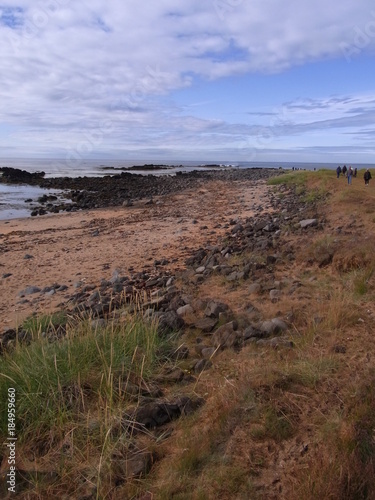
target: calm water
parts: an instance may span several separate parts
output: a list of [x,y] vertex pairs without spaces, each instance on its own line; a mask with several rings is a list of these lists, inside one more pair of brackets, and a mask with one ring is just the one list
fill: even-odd
[[[103,176],[118,173],[118,168],[128,168],[136,165],[140,166],[151,163],[160,164],[165,162],[157,160],[153,161],[149,160],[73,160],[69,161],[62,159],[5,159],[0,159],[0,167],[6,166],[25,170],[29,172],[44,171],[46,178],[53,177]],[[215,160],[211,161],[169,161],[164,164],[174,167],[163,170],[151,171],[132,171],[137,174],[147,175],[173,175],[179,171],[189,171],[207,169],[204,165],[220,165],[224,167],[247,168],[280,168],[289,169],[296,168],[310,170],[326,168],[335,169],[337,164],[310,163],[272,162],[223,162]],[[4,220],[30,216],[30,207],[36,204],[37,198],[43,194],[57,194],[52,190],[46,190],[36,187],[25,185],[19,185],[13,186],[0,183],[0,220]],[[367,168],[375,168],[375,165],[354,164],[358,169]],[[25,203],[25,199],[32,199],[32,202]]]

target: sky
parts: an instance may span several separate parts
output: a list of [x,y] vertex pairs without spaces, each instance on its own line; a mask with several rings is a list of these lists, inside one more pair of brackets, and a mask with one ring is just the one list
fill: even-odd
[[375,163],[375,58],[375,5],[372,0],[342,0],[338,3],[322,0],[144,0],[3,0],[0,7],[0,157],[80,159],[84,158],[135,159],[139,158],[166,162],[175,160],[336,162],[341,163]]

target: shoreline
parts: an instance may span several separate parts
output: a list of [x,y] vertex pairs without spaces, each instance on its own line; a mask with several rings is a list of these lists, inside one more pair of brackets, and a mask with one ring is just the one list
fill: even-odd
[[[157,271],[156,261],[167,262],[162,269],[174,272],[184,266],[185,259],[201,246],[209,244],[214,245],[229,227],[230,221],[271,210],[268,194],[269,189],[263,181],[224,182],[213,180],[205,181],[176,193],[135,201],[129,206],[101,208],[29,218],[0,221],[0,295],[4,298],[0,306],[0,332],[20,325],[25,318],[34,313],[47,313],[68,302],[72,295],[85,286],[109,279],[117,272],[128,274],[145,270],[151,274]],[[41,291],[28,294],[21,294],[30,286]],[[63,291],[56,290],[63,286]]]
[[[27,200],[34,203],[29,206],[31,216],[45,215],[49,213],[71,212],[96,208],[127,206],[142,199],[151,199],[155,197],[174,193],[199,186],[203,182],[215,180],[224,182],[265,180],[283,172],[279,169],[261,168],[239,169],[233,168],[217,170],[196,170],[189,172],[178,172],[174,175],[167,175],[159,176],[151,174],[145,175],[127,172],[98,177],[64,177],[46,178],[38,172],[31,173],[17,169],[6,169],[6,181],[1,185],[23,185],[45,189],[54,189],[52,197],[47,192],[36,200]],[[61,193],[57,196],[53,196],[57,192]]]

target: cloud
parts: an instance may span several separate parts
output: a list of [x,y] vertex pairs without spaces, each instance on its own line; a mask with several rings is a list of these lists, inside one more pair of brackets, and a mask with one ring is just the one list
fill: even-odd
[[[134,0],[105,2],[101,0],[78,2],[72,0],[6,1],[0,9],[0,43],[4,51],[0,65],[0,122],[14,127],[12,134],[1,140],[1,144],[12,146],[12,140],[24,148],[38,147],[47,151],[49,147],[59,151],[82,144],[90,133],[103,138],[91,146],[100,152],[112,146],[122,150],[141,146],[154,147],[162,145],[212,147],[219,141],[235,142],[258,133],[259,125],[234,124],[186,115],[167,98],[172,91],[193,87],[198,79],[211,80],[249,73],[274,73],[313,61],[344,57],[343,46],[363,52],[374,50],[374,39],[369,22],[375,18],[374,8],[370,0],[347,0],[331,5],[319,0],[312,4],[306,0],[275,1],[215,0],[208,2],[193,0],[176,5],[175,1],[167,0],[139,2]],[[368,107],[371,102],[360,103],[350,97],[285,103],[285,109],[292,122],[288,126],[275,122],[268,127],[277,138],[285,134],[300,134],[323,127],[344,127],[364,124],[369,117]],[[272,111],[259,112],[249,111],[251,115],[277,120]],[[319,119],[306,122],[304,113],[309,114],[323,112]],[[340,116],[340,109],[353,114],[349,117]],[[359,47],[359,32],[366,38]],[[337,117],[329,118],[328,113],[337,113]]]

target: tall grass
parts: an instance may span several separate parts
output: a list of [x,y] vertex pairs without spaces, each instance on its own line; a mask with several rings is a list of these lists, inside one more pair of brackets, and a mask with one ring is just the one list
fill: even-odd
[[[13,352],[4,355],[0,360],[0,396],[5,402],[9,386],[16,389],[18,438],[25,441],[32,436],[46,432],[61,431],[68,422],[72,420],[89,405],[112,405],[127,397],[123,388],[131,374],[143,378],[149,377],[157,361],[157,352],[161,345],[161,341],[157,333],[156,325],[147,325],[136,319],[125,325],[112,324],[103,329],[92,329],[89,321],[81,322],[66,335],[62,340],[51,343],[44,339],[37,339],[28,346],[18,344]],[[6,415],[2,413],[0,424],[1,432],[6,432]]]

